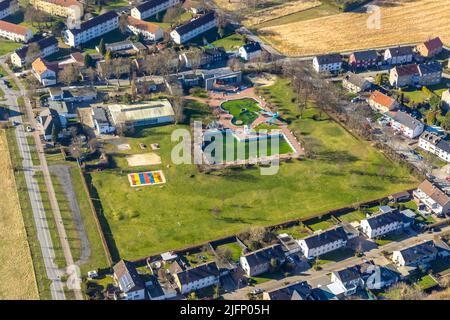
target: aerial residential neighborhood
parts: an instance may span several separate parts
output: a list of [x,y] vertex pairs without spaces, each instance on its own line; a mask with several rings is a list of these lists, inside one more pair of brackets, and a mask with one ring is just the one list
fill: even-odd
[[[394,0],[264,0],[258,1],[192,0],[85,1],[71,0],[0,0],[0,166],[4,199],[0,204],[0,224],[2,228],[0,300],[112,300],[149,300],[188,304],[189,300],[250,301],[270,306],[275,300],[301,300],[304,304],[328,300],[450,300],[450,24],[447,0],[398,1]],[[169,306],[167,315],[178,310]]]

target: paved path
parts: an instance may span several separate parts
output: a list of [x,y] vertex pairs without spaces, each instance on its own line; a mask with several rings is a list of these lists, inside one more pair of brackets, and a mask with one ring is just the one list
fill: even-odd
[[[280,280],[270,280],[256,287],[267,291],[273,290],[284,286],[285,282],[293,283],[299,281],[307,281],[313,283],[319,282],[318,280],[327,276],[331,272],[362,263],[365,260],[370,260],[379,259],[383,256],[382,251],[390,252],[404,248],[426,240],[431,240],[437,235],[450,231],[450,226],[447,226],[438,233],[422,233],[397,242],[393,242],[368,251],[361,257],[353,257],[337,262],[333,262],[321,265],[322,269],[319,271],[315,271],[311,269],[299,275],[284,278]],[[248,299],[247,295],[256,288],[255,287],[247,286],[234,292],[228,293],[223,296],[225,300],[241,300]]]
[[[64,288],[61,279],[62,273],[58,268],[54,261],[55,257],[54,249],[47,222],[47,219],[42,200],[39,185],[34,177],[36,170],[33,164],[30,149],[26,137],[23,126],[19,124],[16,128],[15,132],[20,155],[23,159],[22,165],[33,214],[36,227],[38,241],[40,245],[46,272],[48,278],[51,282],[50,289],[53,300],[65,300]],[[6,103],[17,115],[9,119],[18,123],[23,123],[23,119],[17,101],[19,94],[5,86],[1,81],[0,87],[5,93]]]
[[[59,207],[53,186],[45,155],[43,146],[38,132],[34,130],[33,135],[35,141],[36,149],[40,162],[40,167],[42,171],[48,194],[50,204],[55,221],[60,241],[64,254],[67,266],[72,266],[74,263],[69,244],[67,235],[64,226]],[[17,98],[20,96],[24,98],[26,116],[28,121],[32,127],[36,128],[36,121],[34,117],[31,104],[26,95],[27,91],[23,85],[5,62],[4,62],[5,57],[0,62],[0,64],[7,73],[10,78],[16,83],[20,90],[20,95],[18,95],[12,90],[5,86],[6,92],[5,90],[6,95],[16,96],[15,100],[15,104],[17,107]],[[74,292],[77,300],[82,300],[83,296],[81,290],[75,289]],[[25,137],[20,142],[24,148],[29,148],[28,143]],[[23,126],[19,126],[17,131],[23,131]],[[31,183],[26,182],[29,188],[30,188]],[[27,165],[32,166],[32,161],[31,163],[27,163]],[[16,111],[21,112],[18,108]],[[6,56],[7,60],[9,56]]]

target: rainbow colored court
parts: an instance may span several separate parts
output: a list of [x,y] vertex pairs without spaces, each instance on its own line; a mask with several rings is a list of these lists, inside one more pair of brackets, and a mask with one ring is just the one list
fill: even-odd
[[128,178],[131,187],[135,187],[153,185],[164,184],[166,181],[165,177],[162,171],[160,170],[156,170],[158,171],[153,171],[128,174]]

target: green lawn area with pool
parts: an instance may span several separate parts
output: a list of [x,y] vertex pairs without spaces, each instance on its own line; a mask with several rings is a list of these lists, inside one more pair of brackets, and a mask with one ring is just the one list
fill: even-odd
[[262,110],[257,102],[253,99],[245,98],[247,99],[243,99],[231,100],[222,103],[221,108],[226,111],[233,116],[232,123],[236,125],[250,125],[258,118],[259,114]]
[[[140,129],[126,139],[132,148],[121,152],[109,145],[104,148],[113,161],[112,168],[90,174],[93,186],[99,194],[93,193],[92,197],[101,201],[100,219],[112,252],[116,258],[135,259],[166,251],[198,244],[237,233],[252,226],[268,226],[292,219],[303,218],[359,202],[375,199],[417,186],[419,182],[409,174],[406,168],[391,162],[367,142],[356,139],[335,122],[324,116],[318,121],[316,108],[309,107],[300,118],[296,106],[292,101],[294,94],[286,80],[278,80],[274,85],[266,89],[274,99],[283,118],[290,120],[290,129],[297,133],[305,148],[314,151],[314,159],[306,158],[281,163],[277,175],[261,175],[260,167],[229,169],[204,174],[199,172],[194,164],[172,164],[171,151],[178,141],[171,141],[171,134],[176,129],[189,129],[188,125],[172,125]],[[161,157],[162,165],[129,168],[124,158],[127,154],[146,153],[151,151],[140,149],[139,142],[149,146],[153,143],[159,143],[161,148],[155,152]],[[130,187],[127,176],[129,172],[162,169],[167,181],[164,185],[134,188]]]

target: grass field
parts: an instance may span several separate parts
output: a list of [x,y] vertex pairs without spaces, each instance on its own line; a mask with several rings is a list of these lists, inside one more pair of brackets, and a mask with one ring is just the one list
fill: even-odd
[[2,174],[2,179],[0,179],[0,188],[3,198],[0,202],[0,276],[0,299],[4,300],[9,299],[39,299],[34,270],[21,210],[19,203],[14,176],[10,159],[4,130],[0,130],[0,171]]
[[269,26],[259,30],[260,36],[285,54],[294,56],[303,55],[310,55],[331,52],[340,52],[402,44],[421,42],[433,36],[440,36],[444,43],[450,44],[450,11],[443,9],[448,6],[448,0],[415,0],[411,1],[389,0],[375,1],[381,8],[380,28],[374,27],[372,23],[368,25],[368,19],[374,14],[366,13],[344,13],[318,18],[298,21],[286,24]]
[[217,40],[213,41],[211,44],[216,47],[223,47],[227,51],[238,50],[240,46],[244,45],[244,40],[242,35],[237,34],[233,34],[229,35]]
[[8,40],[2,39],[0,39],[0,56],[2,56],[8,53],[11,53],[18,48],[19,48],[23,45],[21,43],[13,42]]
[[230,100],[223,103],[220,107],[233,116],[232,123],[236,125],[250,125],[258,117],[258,113],[263,110],[259,106],[259,104],[254,100],[252,99],[239,99],[235,100]]
[[[90,174],[101,203],[101,218],[112,251],[123,258],[133,259],[168,250],[200,243],[235,233],[254,225],[268,225],[296,218],[306,217],[354,203],[376,198],[417,186],[417,181],[409,175],[406,169],[389,161],[368,143],[355,138],[336,123],[323,117],[321,121],[314,120],[317,111],[310,106],[300,119],[296,107],[292,100],[294,94],[286,80],[280,80],[267,89],[279,106],[278,110],[284,118],[291,121],[290,129],[298,134],[306,149],[314,149],[317,158],[281,163],[278,174],[270,176],[261,175],[258,167],[247,169],[230,169],[209,174],[199,173],[194,165],[174,165],[171,161],[171,151],[176,142],[172,142],[170,136],[174,129],[188,128],[184,125],[149,128],[137,131],[128,140],[132,150],[118,152],[107,148],[118,167]],[[158,142],[162,148],[156,152],[161,156],[162,165],[130,169],[123,160],[126,154],[146,153],[138,147],[141,142],[147,145]],[[167,180],[165,185],[154,187],[130,188],[126,173],[162,168]],[[94,192],[93,198],[98,198]]]

